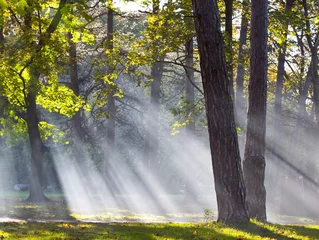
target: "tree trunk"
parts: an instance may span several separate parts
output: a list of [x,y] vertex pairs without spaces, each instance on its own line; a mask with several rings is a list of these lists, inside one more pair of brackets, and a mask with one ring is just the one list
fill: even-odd
[[228,56],[226,59],[227,68],[228,74],[228,78],[230,82],[230,93],[233,100],[235,96],[234,91],[233,70],[233,58],[232,41],[233,37],[232,30],[233,7],[233,0],[224,0],[225,4],[226,11],[225,28],[227,38],[226,45],[226,51]]
[[267,0],[252,0],[251,23],[251,40],[250,71],[249,94],[249,103],[247,117],[247,125],[245,151],[245,157],[243,163],[243,167],[246,190],[246,204],[249,217],[256,218],[261,221],[266,221],[266,191],[264,186],[265,170],[265,152],[266,114],[267,84],[267,43],[268,5]]
[[[186,68],[185,67],[186,73],[186,101],[188,104],[190,110],[195,107],[194,106],[195,97],[194,86],[193,87],[194,81],[193,58],[194,51],[193,44],[193,39],[191,39],[185,44],[186,60],[185,62]],[[196,181],[189,172],[186,172],[185,190],[185,194],[184,203],[186,204],[190,204],[196,202],[197,202],[197,198],[196,191],[193,186]],[[184,137],[188,138],[195,139],[195,122],[193,118],[192,120],[194,121],[189,122],[186,126],[186,136]],[[187,150],[187,146],[183,146],[186,148]]]
[[234,116],[234,111],[230,91],[230,84],[228,79],[224,48],[224,42],[220,27],[220,18],[216,0],[193,0],[193,9],[195,17],[195,26],[200,57],[200,61],[207,117],[213,168],[218,209],[218,221],[229,223],[245,223],[249,221],[245,207],[245,189],[243,181],[237,135]]
[[[272,140],[272,149],[275,154],[276,155],[272,156],[274,164],[271,172],[272,174],[272,181],[274,185],[278,180],[277,171],[279,165],[279,160],[276,156],[280,153],[278,152],[281,147],[280,141],[281,135],[281,122],[282,100],[282,93],[284,80],[285,70],[286,54],[288,29],[289,23],[287,20],[284,24],[284,43],[280,46],[279,51],[277,71],[276,88],[275,96],[274,111],[273,139]],[[285,7],[285,12],[286,14],[290,12],[293,4],[294,0],[287,0]]]
[[[79,88],[78,73],[77,54],[76,45],[77,44],[72,41],[72,37],[73,37],[71,33],[68,33],[69,47],[69,55],[70,61],[69,65],[70,77],[70,87],[73,91],[76,96],[79,96]],[[82,138],[82,131],[81,122],[82,124],[81,114],[80,110],[73,116],[72,120],[72,124],[74,128],[74,135],[76,139],[81,140]]]
[[153,80],[151,84],[151,101],[148,113],[148,121],[146,131],[144,151],[144,161],[149,169],[155,169],[158,162],[158,148],[159,142],[158,135],[159,123],[160,101],[159,103],[160,97],[160,90],[163,67],[163,63],[157,62],[152,66],[151,72],[151,76]]
[[[144,148],[144,162],[150,170],[154,170],[157,168],[158,160],[158,147],[159,143],[158,134],[159,123],[160,101],[160,92],[161,82],[163,70],[163,63],[164,57],[154,56],[159,58],[153,65],[151,69],[151,76],[153,80],[151,84],[151,101],[150,106],[148,112],[148,120],[146,128],[146,132]],[[153,0],[153,14],[158,14],[159,10],[159,0]]]
[[247,41],[248,23],[247,15],[248,13],[248,0],[243,0],[242,7],[242,16],[240,34],[239,44],[238,57],[237,75],[236,78],[236,96],[235,100],[236,112],[237,117],[236,120],[240,128],[244,128],[244,99],[243,95],[244,87],[244,77],[245,73],[244,62],[245,55],[244,46],[245,46]]
[[[114,93],[114,88],[107,97],[108,104],[107,105],[107,111],[109,115],[106,125],[106,158],[104,163],[103,172],[105,179],[108,183],[110,185],[112,181],[110,177],[111,163],[114,157],[115,151],[115,129],[116,125],[115,118],[116,111],[115,100],[113,95]],[[108,0],[109,6],[107,12],[108,16],[107,21],[107,49],[112,52],[114,47],[113,41],[114,27],[114,15],[112,7],[113,3],[113,0]],[[108,67],[108,74],[112,70]],[[113,86],[108,86],[111,87]]]
[[29,91],[27,98],[27,114],[26,118],[28,131],[31,150],[31,165],[30,188],[30,192],[29,196],[26,201],[34,203],[39,203],[44,202],[48,200],[45,196],[42,189],[43,183],[43,175],[44,155],[43,144],[41,139],[39,130],[38,125],[38,121],[36,107],[36,102],[35,97],[32,91]]

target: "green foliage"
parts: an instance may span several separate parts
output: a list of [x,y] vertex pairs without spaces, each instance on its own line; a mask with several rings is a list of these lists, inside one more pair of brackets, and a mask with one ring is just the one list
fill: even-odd
[[[61,62],[68,63],[68,43],[66,33],[72,32],[76,41],[80,41],[90,44],[94,43],[94,36],[84,27],[87,21],[91,21],[85,12],[87,6],[85,1],[77,1],[72,4],[66,4],[61,8],[62,18],[61,22],[57,26],[56,30],[49,35],[46,35],[53,23],[52,17],[56,14],[59,4],[60,1],[22,1],[13,0],[11,1],[4,1],[10,8],[9,10],[1,0],[0,5],[4,10],[3,17],[3,27],[5,36],[4,51],[3,55],[0,59],[0,79],[1,97],[5,100],[4,111],[4,115],[0,122],[3,128],[1,128],[1,135],[6,134],[8,143],[13,144],[20,138],[25,140],[27,133],[25,119],[26,109],[29,105],[27,98],[30,93],[36,96],[37,104],[51,112],[56,112],[68,117],[71,117],[83,107],[89,109],[84,100],[76,95],[67,87],[58,81],[58,77],[65,71],[64,66]],[[56,140],[61,138],[61,134],[55,129],[53,125],[41,120],[39,127],[41,131],[41,136],[44,141],[54,135]],[[79,16],[73,12],[74,5],[80,12]]]

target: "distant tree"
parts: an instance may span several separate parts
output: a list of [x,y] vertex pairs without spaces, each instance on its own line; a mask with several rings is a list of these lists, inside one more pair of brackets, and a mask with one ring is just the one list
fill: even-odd
[[248,0],[243,0],[242,5],[242,14],[240,32],[239,42],[238,57],[238,61],[236,79],[236,94],[235,98],[236,116],[236,121],[240,128],[244,128],[244,118],[245,120],[244,111],[244,83],[245,69],[244,64],[245,56],[247,55],[245,50],[244,48],[247,42],[248,22],[249,24],[248,13]]
[[234,110],[230,92],[230,84],[228,78],[225,56],[224,43],[223,37],[220,28],[220,18],[216,0],[193,0],[193,7],[198,46],[200,57],[201,72],[205,99],[210,143],[218,209],[218,221],[229,223],[245,223],[249,221],[245,207],[245,189],[243,181],[237,135],[234,117]]
[[266,128],[266,110],[267,88],[267,69],[268,65],[267,52],[267,47],[268,9],[268,5],[267,0],[252,0],[251,17],[251,31],[250,42],[251,46],[250,61],[249,103],[248,107],[245,152],[243,164],[244,177],[246,189],[246,204],[249,217],[256,218],[261,221],[266,221],[266,192],[264,184],[265,172],[265,152],[266,144],[265,140]]
[[[160,106],[160,92],[162,80],[163,68],[164,66],[162,62],[165,58],[162,56],[160,56],[158,47],[156,41],[154,41],[154,46],[155,52],[153,57],[154,62],[151,68],[151,76],[152,80],[151,85],[151,99],[148,111],[148,117],[147,121],[146,130],[144,150],[144,162],[148,168],[156,172],[158,160],[158,153],[159,139],[158,135]],[[157,17],[159,13],[160,9],[160,0],[154,0],[152,3],[153,10],[152,11],[152,17]],[[154,32],[156,38],[157,34],[161,34]],[[160,36],[161,38],[164,36]]]

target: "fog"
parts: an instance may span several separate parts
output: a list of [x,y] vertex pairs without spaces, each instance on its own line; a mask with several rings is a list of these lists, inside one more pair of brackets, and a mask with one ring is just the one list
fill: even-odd
[[[48,122],[64,126],[68,143],[60,142],[45,142],[46,157],[44,173],[45,194],[59,194],[59,200],[51,197],[52,201],[60,201],[62,205],[66,203],[68,213],[75,219],[83,221],[130,221],[153,222],[184,222],[205,220],[205,209],[213,210],[213,219],[217,216],[217,207],[207,129],[201,120],[206,118],[204,112],[192,119],[196,124],[196,130],[193,134],[184,126],[173,125],[176,121],[185,122],[185,116],[172,115],[172,108],[180,101],[179,96],[171,99],[172,89],[167,89],[161,100],[159,108],[149,105],[149,90],[145,88],[136,88],[135,83],[120,79],[119,84],[126,94],[124,98],[116,100],[115,131],[115,141],[113,149],[108,146],[106,136],[107,118],[97,117],[99,110],[93,106],[90,113],[82,112],[85,118],[83,139],[73,137],[67,130],[73,128],[70,119],[58,117],[41,110]],[[315,134],[309,134],[311,128],[305,124],[296,137],[296,130],[292,127],[282,128],[281,139],[275,149],[272,143],[272,133],[273,119],[268,116],[267,135],[266,168],[267,212],[269,220],[275,222],[295,222],[300,217],[318,219],[319,213],[317,206],[318,199],[317,166],[318,152],[315,147],[317,139]],[[24,189],[17,189],[17,184],[28,184],[30,155],[28,142],[19,142],[16,147],[6,145],[3,141],[1,148],[0,177],[0,217],[12,216],[8,204],[15,195],[22,193]],[[145,137],[150,129],[150,143],[159,142],[157,147],[151,147],[150,157],[145,160]],[[242,129],[239,133],[240,150],[243,158],[245,132]],[[106,103],[100,111],[109,111]],[[21,205],[24,198],[19,198],[17,204]],[[97,98],[93,95],[89,101],[93,102]]]

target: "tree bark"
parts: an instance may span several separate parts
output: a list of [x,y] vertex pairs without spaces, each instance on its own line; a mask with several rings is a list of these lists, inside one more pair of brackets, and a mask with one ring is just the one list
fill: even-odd
[[245,223],[249,221],[245,207],[245,189],[242,176],[241,164],[234,115],[233,103],[231,97],[225,57],[225,49],[223,37],[220,28],[220,18],[216,0],[193,0],[193,10],[195,18],[195,25],[200,58],[200,62],[206,109],[213,168],[218,209],[218,221],[229,223]]
[[237,117],[236,120],[239,127],[243,128],[244,124],[244,99],[243,95],[244,87],[244,78],[245,74],[244,61],[245,56],[244,45],[245,47],[247,41],[248,23],[247,15],[248,13],[248,0],[243,0],[242,7],[242,16],[240,34],[239,44],[238,57],[237,75],[236,78],[236,96],[235,100],[236,112]]
[[266,191],[264,186],[265,170],[265,152],[266,114],[267,84],[267,51],[268,5],[267,0],[252,0],[251,23],[251,40],[250,71],[249,94],[249,103],[247,117],[247,125],[245,151],[245,157],[243,163],[244,178],[246,189],[246,204],[249,217],[256,218],[261,221],[266,221]]

